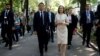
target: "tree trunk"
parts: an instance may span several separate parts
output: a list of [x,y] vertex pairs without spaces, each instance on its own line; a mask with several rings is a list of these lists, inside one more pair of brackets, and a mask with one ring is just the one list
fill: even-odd
[[86,4],[86,0],[80,0],[80,12],[86,11],[85,10]]
[[80,0],[80,18],[82,15],[82,11],[83,13],[86,9],[86,0]]
[[9,3],[11,7],[11,11],[13,8],[13,0],[9,0]]
[[30,1],[26,0],[26,12],[27,24],[29,20],[28,19],[28,8],[29,2]]
[[26,15],[26,23],[27,25],[26,26],[28,31],[28,27],[29,17],[28,13],[29,15],[28,10],[29,5],[28,7],[29,4],[29,0],[25,0],[24,6],[24,10]]

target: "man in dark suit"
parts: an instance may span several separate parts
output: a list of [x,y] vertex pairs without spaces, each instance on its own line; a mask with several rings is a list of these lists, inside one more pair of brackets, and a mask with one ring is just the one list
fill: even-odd
[[11,9],[9,4],[6,4],[6,9],[2,12],[0,17],[1,27],[1,36],[2,36],[4,41],[6,42],[5,47],[8,47],[9,46],[10,51],[12,48],[12,31],[14,28],[13,29],[14,25],[14,15],[12,11],[9,9]]
[[69,20],[68,31],[68,49],[70,49],[70,47],[72,43],[71,43],[74,30],[77,28],[77,24],[78,20],[77,16],[75,16],[72,12],[73,8],[72,10],[71,6],[68,10],[68,12],[67,16]]
[[34,23],[34,29],[37,33],[39,45],[40,55],[41,56],[45,55],[44,54],[44,49],[45,47],[45,51],[46,53],[48,49],[47,45],[48,47],[48,42],[49,38],[48,35],[49,29],[48,31],[49,27],[49,21],[47,12],[44,11],[45,8],[43,7],[46,6],[42,3],[41,3],[37,6],[39,7],[39,11],[34,14],[34,21],[33,19]]
[[96,34],[95,32],[97,44],[99,52],[100,55],[100,3],[97,8],[96,14],[96,18],[98,22],[96,24],[97,29],[96,27]]
[[48,6],[47,10],[49,18],[50,24],[50,38],[51,42],[54,42],[54,33],[53,33],[55,30],[55,22],[54,24],[55,19],[55,15],[52,11],[51,13],[51,8],[49,7]]
[[90,4],[87,4],[86,7],[86,11],[82,12],[80,22],[81,27],[82,25],[83,31],[83,40],[82,44],[84,45],[86,41],[87,44],[86,47],[90,48],[89,44],[91,35],[91,30],[93,26],[94,17],[94,13],[92,12],[90,8]]

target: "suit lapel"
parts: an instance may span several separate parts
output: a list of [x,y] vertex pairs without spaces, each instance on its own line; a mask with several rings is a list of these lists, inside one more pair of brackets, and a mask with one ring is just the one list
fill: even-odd
[[42,18],[40,16],[40,12],[38,10],[37,14],[38,16],[36,17]]
[[51,22],[53,22],[53,13],[51,11]]

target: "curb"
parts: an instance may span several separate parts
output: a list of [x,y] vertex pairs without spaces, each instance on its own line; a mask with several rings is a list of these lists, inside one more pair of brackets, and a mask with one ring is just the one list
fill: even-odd
[[[90,42],[90,44],[94,50],[98,51],[98,48],[94,43]],[[77,33],[81,38],[82,36],[82,34],[78,32]]]

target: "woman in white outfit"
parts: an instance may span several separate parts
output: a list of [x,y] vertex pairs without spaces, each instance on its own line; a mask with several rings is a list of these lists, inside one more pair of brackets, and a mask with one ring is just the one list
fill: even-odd
[[55,19],[55,23],[57,28],[56,27],[57,35],[57,39],[58,47],[60,54],[60,56],[65,56],[67,44],[68,40],[67,42],[68,37],[68,33],[67,26],[65,26],[69,24],[67,18],[66,14],[64,12],[64,7],[63,6],[59,6],[58,10],[58,14],[57,12]]

